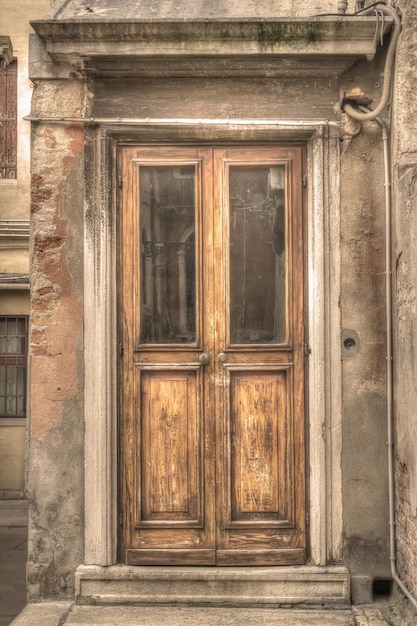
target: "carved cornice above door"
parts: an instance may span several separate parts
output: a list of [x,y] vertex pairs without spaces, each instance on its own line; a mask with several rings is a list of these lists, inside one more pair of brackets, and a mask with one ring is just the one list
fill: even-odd
[[74,0],[70,2],[58,2],[44,19],[31,22],[33,29],[44,43],[46,51],[53,62],[67,62],[75,69],[88,75],[104,77],[165,76],[303,76],[314,74],[318,76],[339,76],[359,58],[372,59],[376,51],[378,35],[391,29],[390,19],[380,23],[375,15],[367,17],[336,15],[291,18],[271,16],[271,3],[261,0],[257,3],[229,2],[218,0],[213,3],[192,2],[184,0],[174,3],[164,1],[125,3],[118,0],[92,1]]

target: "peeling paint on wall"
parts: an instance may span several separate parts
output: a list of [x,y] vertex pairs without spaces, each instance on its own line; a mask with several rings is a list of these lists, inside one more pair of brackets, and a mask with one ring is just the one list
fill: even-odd
[[[38,167],[34,167],[33,188],[32,314],[31,350],[32,358],[32,380],[31,435],[42,441],[45,433],[62,419],[62,403],[77,396],[82,390],[76,367],[77,344],[81,341],[82,325],[82,309],[73,288],[73,280],[66,258],[66,247],[68,235],[68,221],[63,215],[64,190],[67,176],[83,146],[83,128],[41,129],[38,136]],[[50,150],[54,151],[55,167],[45,166],[45,154],[48,163]]]

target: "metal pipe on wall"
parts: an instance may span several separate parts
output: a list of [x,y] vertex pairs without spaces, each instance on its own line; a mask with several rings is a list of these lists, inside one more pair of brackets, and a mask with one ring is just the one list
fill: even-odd
[[398,574],[396,565],[397,561],[396,552],[395,521],[394,439],[393,408],[393,354],[392,315],[392,282],[391,259],[391,180],[390,172],[388,129],[382,120],[376,119],[382,130],[385,197],[385,216],[386,236],[385,251],[386,273],[386,316],[387,350],[386,358],[387,364],[387,395],[388,463],[389,491],[390,559],[392,578],[413,605],[417,610],[417,601],[404,584]]
[[394,29],[389,46],[385,63],[383,87],[380,102],[374,110],[362,111],[355,107],[349,102],[343,103],[342,108],[352,118],[359,121],[375,120],[379,117],[386,107],[388,102],[390,91],[393,66],[397,43],[401,30],[401,21],[399,16],[393,8],[383,3],[379,2],[359,12],[355,15],[367,15],[375,12],[393,17],[394,21]]
[[184,126],[188,125],[195,126],[213,125],[226,126],[254,126],[301,127],[305,128],[319,126],[332,126],[340,128],[340,122],[333,120],[324,119],[320,120],[315,119],[311,120],[289,119],[282,120],[272,119],[244,119],[222,118],[133,118],[84,116],[86,117],[54,116],[33,116],[29,115],[22,118],[26,121],[41,123],[70,123],[95,124],[124,125],[149,126]]

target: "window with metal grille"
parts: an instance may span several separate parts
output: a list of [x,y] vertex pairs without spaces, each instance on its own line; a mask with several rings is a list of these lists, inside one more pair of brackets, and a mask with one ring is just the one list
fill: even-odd
[[14,418],[19,417],[24,418],[26,415],[26,390],[27,368],[27,341],[28,319],[26,316],[13,317],[11,316],[0,316],[0,417]]
[[17,60],[15,59],[4,67],[0,67],[0,179],[16,179],[17,157]]

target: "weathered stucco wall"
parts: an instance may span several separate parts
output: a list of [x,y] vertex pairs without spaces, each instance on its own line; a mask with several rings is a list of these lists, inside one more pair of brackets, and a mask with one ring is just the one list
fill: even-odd
[[[83,276],[82,261],[83,239],[83,152],[84,132],[81,126],[39,126],[34,129],[32,160],[32,223],[33,227],[31,289],[31,403],[29,471],[27,493],[30,506],[30,519],[28,573],[30,598],[71,596],[74,591],[74,570],[83,559],[83,433],[84,429],[83,406],[83,315],[82,302]],[[83,85],[76,81],[65,84],[53,81],[45,86],[39,82],[33,101],[34,110],[42,110],[44,103],[73,115],[79,113],[83,103]]]
[[[388,561],[389,547],[388,465],[386,448],[387,434],[385,256],[385,192],[381,129],[376,121],[363,123],[361,132],[357,136],[344,138],[341,148],[341,299],[342,383],[342,412],[343,555],[352,575],[352,598],[358,603],[371,601],[379,580],[389,580],[391,575]],[[379,103],[386,55],[386,45],[371,62],[359,61],[341,78],[342,91],[359,90],[366,94],[374,107]],[[356,342],[345,347],[344,341],[351,338]]]
[[394,109],[393,156],[394,228],[393,274],[394,278],[394,316],[395,420],[396,495],[398,566],[400,577],[404,579],[413,593],[417,597],[417,454],[416,450],[417,432],[417,368],[417,265],[416,261],[417,239],[417,136],[416,132],[417,98],[416,94],[417,74],[415,55],[417,44],[417,2],[413,0],[397,0],[396,4],[402,15],[403,27],[398,49]]
[[342,265],[341,300],[342,337],[357,337],[356,348],[343,350],[343,451],[342,456],[344,535],[344,558],[352,574],[352,592],[356,602],[371,600],[373,579],[388,579],[390,575],[387,558],[389,537],[387,487],[386,429],[386,389],[384,260],[384,187],[380,129],[374,122],[365,125],[360,135],[352,139],[343,150],[341,180],[342,197],[341,222]]

